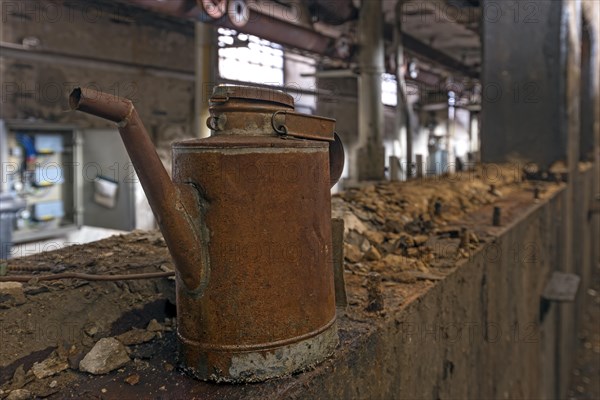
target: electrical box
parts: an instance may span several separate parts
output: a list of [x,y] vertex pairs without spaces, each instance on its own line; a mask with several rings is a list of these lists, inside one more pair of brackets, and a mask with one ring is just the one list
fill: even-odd
[[1,124],[1,147],[0,159],[2,163],[2,192],[14,192],[25,202],[25,206],[16,215],[13,228],[13,242],[17,243],[43,239],[59,236],[76,229],[82,224],[82,213],[79,176],[76,167],[80,164],[79,131],[71,126],[43,123],[34,123],[18,121],[6,121]]
[[[0,162],[2,166],[0,186],[0,193],[15,194],[24,207],[20,207],[11,222],[13,243],[22,243],[64,236],[82,226],[88,226],[123,231],[138,229],[151,229],[155,227],[153,215],[117,129],[81,129],[71,126],[36,122],[0,120]],[[69,235],[76,241],[76,235]]]

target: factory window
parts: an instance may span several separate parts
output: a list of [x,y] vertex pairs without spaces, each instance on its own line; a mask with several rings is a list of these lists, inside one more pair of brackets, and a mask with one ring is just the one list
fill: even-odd
[[385,72],[382,76],[382,101],[384,105],[393,106],[397,106],[397,90],[396,79],[394,75],[390,74],[385,74]]
[[219,73],[222,78],[230,80],[263,84],[282,87],[284,83],[284,52],[280,45],[264,40],[252,35],[241,34],[229,29],[219,28],[218,32],[219,60]]

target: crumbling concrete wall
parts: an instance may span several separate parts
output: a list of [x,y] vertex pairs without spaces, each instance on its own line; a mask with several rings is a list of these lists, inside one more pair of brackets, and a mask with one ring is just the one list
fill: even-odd
[[[500,398],[561,398],[566,389],[561,382],[568,380],[571,366],[566,362],[574,347],[564,349],[559,344],[575,342],[574,332],[560,329],[571,317],[579,303],[551,304],[541,311],[541,294],[552,273],[563,270],[564,245],[563,236],[565,215],[566,191],[562,189],[548,200],[524,211],[497,232],[493,241],[459,265],[456,271],[416,300],[407,299],[408,306],[389,310],[375,330],[352,343],[345,356],[333,362],[331,367],[316,375],[310,384],[293,392],[294,398]],[[582,265],[591,265],[591,251],[581,254]],[[585,290],[580,287],[580,298]],[[566,332],[572,336],[562,337]]]
[[[160,380],[137,369],[145,383],[129,389],[139,395],[151,393],[148,385],[166,385],[166,391],[173,397],[202,398],[386,399],[501,398],[562,398],[571,368],[567,357],[575,350],[575,326],[565,331],[564,326],[571,323],[580,303],[543,303],[541,295],[553,272],[565,270],[565,260],[584,276],[588,276],[592,263],[592,244],[597,242],[597,237],[584,238],[590,223],[582,222],[587,210],[582,210],[579,219],[582,243],[578,260],[566,260],[564,235],[567,217],[567,192],[565,183],[535,182],[519,183],[518,176],[502,175],[506,180],[495,195],[489,194],[485,184],[469,184],[461,191],[470,201],[445,201],[443,215],[449,217],[430,238],[443,236],[442,231],[465,227],[479,238],[464,252],[457,252],[457,238],[448,246],[446,256],[429,260],[429,272],[419,279],[406,280],[396,270],[411,272],[410,257],[399,256],[399,264],[381,266],[378,261],[346,264],[346,280],[349,306],[338,314],[340,344],[332,357],[311,371],[254,385],[218,385],[199,382],[180,374],[162,371]],[[87,319],[104,326],[105,334],[120,334],[112,328],[120,310],[135,312],[134,307],[161,297],[150,280],[135,287],[154,287],[146,298],[135,295],[136,301],[130,302],[131,294],[119,295],[119,289],[128,285],[97,281],[83,287],[73,282],[65,282],[60,301],[47,301],[46,311],[32,307],[53,294],[26,287],[28,302],[1,315],[6,340],[19,355],[8,354],[3,365],[13,369],[24,362],[27,347],[17,344],[28,322],[36,320],[36,312],[44,313],[39,321],[45,321],[53,308],[81,336]],[[165,243],[152,235],[141,239],[139,233],[48,254],[45,262],[84,265],[96,260],[94,273],[108,273],[131,268],[132,263],[150,270],[158,264],[167,264]],[[411,221],[411,212],[396,211],[401,198],[427,210],[428,189],[439,189],[439,193],[455,190],[459,184],[447,177],[448,181],[383,184],[347,193],[346,200],[355,199],[355,221],[367,218],[389,220],[405,217]],[[102,304],[88,299],[85,313],[65,314],[63,302],[96,293],[128,301]],[[380,289],[383,308],[378,312],[368,311],[368,272],[378,271],[382,279]],[[157,361],[175,364],[175,334],[170,332],[167,339],[155,344],[162,352]],[[69,379],[81,379],[86,388],[108,385],[105,381],[70,371]],[[491,216],[494,205],[502,208],[501,226],[491,226]],[[10,265],[40,265],[35,257],[10,260]],[[41,343],[38,338],[32,351],[56,345],[50,338]],[[580,176],[584,188],[592,175],[589,168],[582,168]],[[542,186],[542,198],[536,201],[531,190],[536,184]],[[101,313],[107,318],[96,319],[96,306],[112,308]],[[159,290],[172,291],[173,281],[164,280]],[[74,385],[62,388],[80,397],[81,392]],[[412,249],[425,252],[433,244]],[[576,202],[586,208],[586,200],[577,198]],[[379,235],[390,233],[386,223]],[[108,376],[117,386],[122,379]],[[581,298],[586,288],[584,283],[579,292]],[[589,191],[582,191],[578,196],[589,196]],[[457,213],[462,216],[457,221],[451,218]],[[20,322],[26,308],[28,318]],[[136,321],[143,326],[149,321]]]

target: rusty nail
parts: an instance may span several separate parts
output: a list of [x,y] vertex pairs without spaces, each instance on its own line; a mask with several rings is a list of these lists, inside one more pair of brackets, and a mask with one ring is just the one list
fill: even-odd
[[500,226],[501,210],[501,208],[497,206],[495,206],[493,212],[493,222],[492,220],[493,226]]
[[439,199],[435,201],[434,206],[434,212],[435,216],[441,216],[442,203]]
[[468,247],[470,234],[467,228],[465,227],[461,227],[460,234],[460,247],[462,248],[466,248]]

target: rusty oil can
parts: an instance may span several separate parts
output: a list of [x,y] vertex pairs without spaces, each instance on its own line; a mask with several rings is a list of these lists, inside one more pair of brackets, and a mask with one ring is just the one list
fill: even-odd
[[170,250],[177,269],[177,312],[180,359],[185,369],[200,379],[230,382],[260,381],[305,369],[322,361],[332,353],[338,342],[332,261],[331,208],[330,186],[339,178],[343,164],[343,148],[334,132],[335,120],[295,113],[293,97],[279,91],[242,86],[216,86],[210,100],[210,117],[207,123],[213,132],[210,138],[180,141],[173,144],[173,181],[168,177],[131,102],[127,100],[85,89],[76,89],[71,96],[71,107],[118,122],[120,132]]

